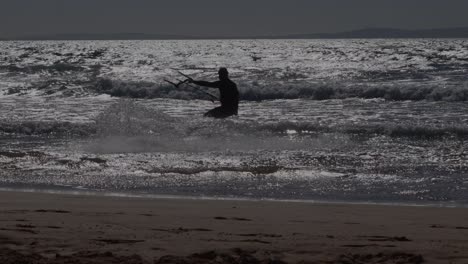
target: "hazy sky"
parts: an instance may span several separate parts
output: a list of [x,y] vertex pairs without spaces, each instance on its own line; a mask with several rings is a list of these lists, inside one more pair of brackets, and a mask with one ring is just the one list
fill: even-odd
[[62,0],[0,0],[0,37],[62,33],[154,33],[208,36],[213,35],[259,35],[305,33],[332,32],[343,31],[367,27],[424,28],[457,27],[468,26],[468,0],[230,0]]

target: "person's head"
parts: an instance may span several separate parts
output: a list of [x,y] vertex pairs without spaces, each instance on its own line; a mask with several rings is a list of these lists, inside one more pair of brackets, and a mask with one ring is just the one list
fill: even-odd
[[227,69],[223,67],[221,68],[220,68],[218,72],[219,76],[220,81],[221,80],[225,80],[229,78],[229,74]]

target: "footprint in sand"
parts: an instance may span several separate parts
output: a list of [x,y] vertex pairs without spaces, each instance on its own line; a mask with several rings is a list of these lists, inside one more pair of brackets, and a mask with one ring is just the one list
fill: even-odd
[[34,212],[45,213],[56,213],[60,214],[71,213],[70,211],[60,210],[49,210],[39,209],[41,210],[37,210]]
[[109,244],[131,244],[145,242],[145,240],[133,240],[115,239],[93,239],[93,241],[106,243]]
[[403,236],[402,237],[394,236],[396,237],[380,236],[358,236],[361,238],[366,238],[369,240],[367,241],[376,242],[408,242],[413,241]]
[[231,218],[223,217],[218,216],[220,217],[214,217],[215,220],[226,220],[241,221],[252,221],[251,219],[243,218],[235,217]]
[[0,228],[1,231],[9,231],[25,233],[36,234],[37,234],[39,233],[31,229],[17,228]]
[[62,229],[62,227],[54,226],[45,226],[46,228],[51,229]]
[[386,245],[370,244],[350,244],[348,245],[343,245],[340,247],[357,248],[372,247],[376,247],[393,248],[397,246],[393,245]]
[[464,230],[468,230],[468,227],[459,226],[457,227],[449,227],[441,225],[433,224],[435,225],[431,225],[430,228],[439,229],[449,228],[450,229]]
[[10,245],[14,245],[18,246],[22,245],[21,243],[16,241],[9,237],[5,236],[0,236],[0,245],[5,246]]
[[176,234],[186,233],[191,232],[210,232],[214,230],[202,228],[185,228],[179,227],[181,228],[171,229],[152,229],[153,231],[166,232]]

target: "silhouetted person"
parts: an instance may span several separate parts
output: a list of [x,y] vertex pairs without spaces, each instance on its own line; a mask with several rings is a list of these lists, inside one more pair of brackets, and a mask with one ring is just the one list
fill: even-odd
[[190,80],[190,82],[198,85],[207,87],[216,88],[220,89],[220,98],[221,106],[213,109],[204,114],[205,117],[224,118],[234,115],[238,115],[239,94],[237,86],[234,82],[229,79],[229,74],[227,68],[220,68],[218,73],[219,75],[219,81],[213,82],[200,81]]

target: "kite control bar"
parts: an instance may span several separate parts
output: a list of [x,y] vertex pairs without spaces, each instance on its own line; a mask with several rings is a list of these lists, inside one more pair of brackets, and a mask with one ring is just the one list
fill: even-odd
[[176,70],[179,74],[186,78],[188,79],[186,80],[193,80],[191,77],[177,70]]
[[190,81],[194,80],[189,76],[177,70],[175,71],[187,79],[183,81],[179,80],[178,81],[180,82],[176,83],[172,82],[165,79],[164,81],[176,87],[177,88],[182,85],[185,84],[200,91],[201,92],[209,96],[210,97],[212,102],[215,103],[215,100],[219,100],[218,97],[215,96],[209,93],[204,91],[197,87],[190,84]]
[[178,83],[176,83],[172,82],[165,79],[164,80],[164,81],[176,87],[177,88],[179,88],[180,85],[188,83],[189,79],[188,79],[184,81],[180,81],[180,79]]

